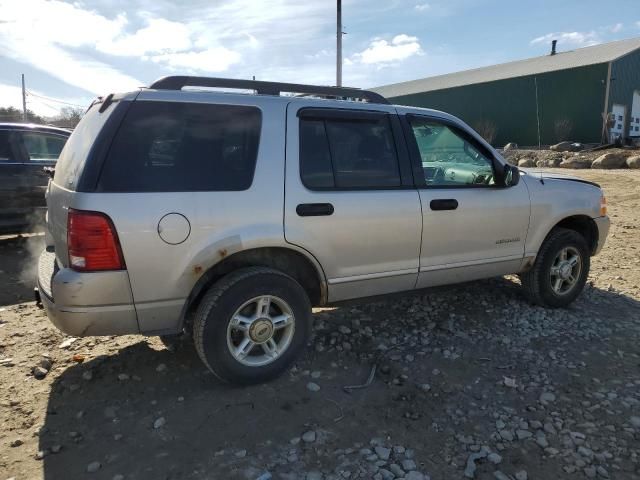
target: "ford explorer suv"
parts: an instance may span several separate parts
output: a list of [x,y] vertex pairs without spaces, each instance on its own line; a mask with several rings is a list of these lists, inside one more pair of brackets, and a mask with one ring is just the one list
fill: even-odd
[[49,177],[44,167],[54,168],[59,155],[72,131],[60,128],[41,125],[14,123],[0,123],[0,233],[19,233],[29,231],[38,225],[44,225],[44,218],[46,210],[45,193]]
[[201,360],[221,380],[245,384],[262,382],[284,372],[308,342],[312,307],[352,299],[511,274],[520,274],[524,292],[531,302],[549,308],[567,306],[579,295],[587,279],[591,257],[601,250],[609,229],[605,199],[598,185],[574,178],[518,171],[461,120],[440,111],[392,105],[376,93],[354,89],[185,76],[164,78],[137,92],[109,95],[94,102],[66,144],[48,189],[48,242],[39,260],[38,291],[49,318],[60,330],[74,336],[142,334],[170,338],[183,332],[191,335]]

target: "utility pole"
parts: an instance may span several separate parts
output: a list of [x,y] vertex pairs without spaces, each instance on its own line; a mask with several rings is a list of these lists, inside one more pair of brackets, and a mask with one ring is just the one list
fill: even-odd
[[341,87],[342,85],[342,23],[341,0],[337,0],[337,26],[336,37],[337,41],[336,64],[336,86]]
[[27,117],[26,98],[26,94],[25,85],[24,74],[21,74],[22,88],[22,92],[23,112],[23,121],[27,123]]

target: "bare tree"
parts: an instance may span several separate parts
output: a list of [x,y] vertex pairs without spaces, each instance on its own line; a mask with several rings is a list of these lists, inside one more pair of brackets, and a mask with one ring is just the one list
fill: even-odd
[[492,144],[496,137],[498,129],[496,125],[493,121],[486,119],[481,119],[473,125],[475,130],[490,144]]
[[573,129],[573,123],[570,119],[566,118],[557,119],[554,123],[554,130],[556,137],[557,142],[567,141],[570,139]]
[[54,125],[66,128],[70,128],[72,129],[76,127],[82,117],[84,113],[82,109],[70,107],[63,107],[58,115],[53,118],[50,123]]

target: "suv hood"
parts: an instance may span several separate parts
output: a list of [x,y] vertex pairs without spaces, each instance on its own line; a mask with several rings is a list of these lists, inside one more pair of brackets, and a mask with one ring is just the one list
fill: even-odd
[[574,176],[561,173],[551,172],[544,170],[536,169],[520,168],[521,172],[534,178],[541,179],[539,178],[545,179],[564,180],[588,184],[600,188],[599,184]]

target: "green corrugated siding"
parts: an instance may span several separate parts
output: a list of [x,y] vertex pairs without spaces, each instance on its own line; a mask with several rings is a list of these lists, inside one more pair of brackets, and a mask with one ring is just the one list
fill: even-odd
[[392,102],[397,104],[424,107],[445,111],[457,116],[475,128],[481,122],[491,121],[496,127],[496,137],[492,144],[502,146],[511,141],[523,146],[538,145],[536,111],[536,81],[537,79],[541,142],[544,146],[561,140],[556,133],[556,122],[566,119],[571,123],[571,131],[567,139],[584,142],[600,142],[607,70],[607,63],[584,67],[465,86],[391,98]]
[[612,71],[611,75],[612,79],[610,88],[609,107],[610,112],[613,104],[621,104],[627,107],[624,129],[625,138],[629,132],[629,124],[631,113],[633,94],[634,90],[640,91],[640,49],[623,57],[612,63]]

